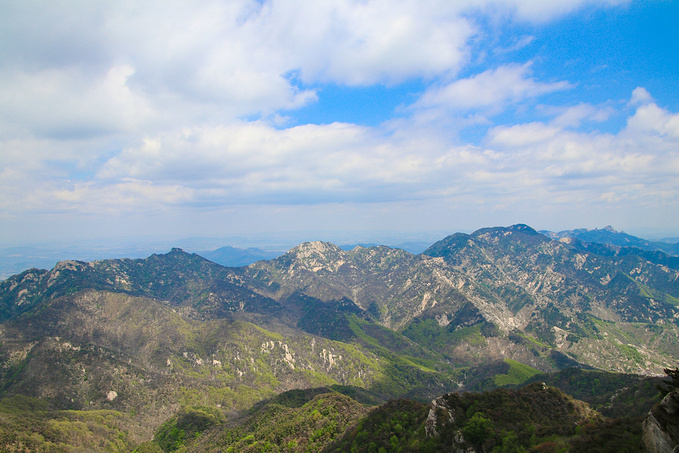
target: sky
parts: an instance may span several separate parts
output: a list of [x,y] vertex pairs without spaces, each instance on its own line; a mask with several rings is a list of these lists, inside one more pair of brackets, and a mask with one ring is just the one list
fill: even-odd
[[190,237],[268,237],[289,235],[308,240],[361,241],[400,237],[405,240],[519,223],[550,230],[612,226],[634,235],[679,236],[679,1],[497,0],[164,0],[160,1],[0,0],[0,245],[19,245],[55,242],[172,240]]

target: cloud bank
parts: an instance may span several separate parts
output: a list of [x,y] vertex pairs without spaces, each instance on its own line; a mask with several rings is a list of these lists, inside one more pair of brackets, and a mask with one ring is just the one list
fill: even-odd
[[[420,206],[416,215],[444,229],[453,215],[442,218],[435,211],[446,205],[458,215],[475,210],[523,213],[589,211],[613,212],[624,204],[626,212],[660,212],[653,221],[678,221],[679,115],[658,103],[644,86],[601,104],[577,97],[581,83],[538,68],[540,38],[521,30],[511,37],[496,22],[537,31],[583,10],[625,9],[629,2],[439,1],[371,1],[241,0],[190,2],[3,2],[0,24],[0,202],[0,218],[8,235],[22,240],[20,230],[27,217],[43,223],[49,219],[179,212],[223,220],[226,212],[260,212],[252,220],[279,207],[319,214],[343,204],[361,212],[357,221],[386,205],[411,229],[414,221],[404,218],[412,204]],[[345,121],[296,123],[296,114],[315,104],[323,105],[323,86],[364,89],[376,86],[404,100],[388,122],[369,126]],[[613,117],[622,124],[616,131],[596,128]],[[535,47],[528,59],[519,53]],[[151,216],[145,228],[154,228]]]

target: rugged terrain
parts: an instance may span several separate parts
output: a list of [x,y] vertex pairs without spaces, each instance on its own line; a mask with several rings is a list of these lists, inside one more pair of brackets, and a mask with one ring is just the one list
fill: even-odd
[[[418,255],[383,246],[343,249],[327,242],[304,243],[277,258],[231,269],[179,249],[139,260],[121,259],[90,262],[66,261],[49,270],[31,269],[0,282],[0,402],[8,408],[0,419],[0,440],[6,445],[23,445],[29,452],[44,444],[67,452],[71,447],[125,451],[135,447],[172,449],[191,444],[189,437],[207,432],[193,448],[206,448],[207,438],[240,451],[238,433],[255,429],[259,415],[244,419],[242,413],[257,402],[292,389],[326,388],[298,405],[272,411],[284,418],[296,411],[312,415],[311,401],[316,398],[345,409],[320,414],[318,429],[325,425],[324,443],[352,441],[346,429],[367,414],[367,406],[403,396],[424,403],[454,391],[490,389],[540,379],[563,389],[565,379],[541,374],[571,367],[640,374],[660,374],[679,363],[679,259],[660,252],[585,242],[571,236],[553,240],[523,224],[449,236]],[[642,395],[639,415],[660,400],[641,377],[613,379],[580,373],[578,382],[596,379],[601,390],[597,395],[575,394],[601,412],[616,417],[626,394]],[[312,432],[288,450],[297,451],[315,441]],[[502,447],[504,441],[498,430],[490,448]],[[40,421],[34,431],[25,427],[26,418]],[[221,427],[234,426],[226,441]],[[70,434],[75,428],[83,430],[79,438]],[[570,379],[568,392],[579,393]],[[336,418],[336,411],[346,411],[345,418]],[[188,423],[188,429],[177,429],[176,424]],[[419,424],[419,415],[407,423]]]
[[678,328],[679,316],[679,261],[661,253],[654,257],[633,249],[614,253],[605,245],[595,246],[574,239],[550,240],[523,224],[508,228],[483,229],[471,234],[452,235],[433,245],[421,255],[412,255],[402,250],[384,247],[358,248],[346,252],[329,243],[305,243],[276,259],[256,263],[243,270],[250,287],[286,306],[292,305],[300,293],[329,303],[347,299],[359,308],[366,319],[399,332],[422,345],[459,362],[476,363],[488,359],[512,358],[543,370],[558,368],[571,359],[608,370],[660,373],[679,358]]

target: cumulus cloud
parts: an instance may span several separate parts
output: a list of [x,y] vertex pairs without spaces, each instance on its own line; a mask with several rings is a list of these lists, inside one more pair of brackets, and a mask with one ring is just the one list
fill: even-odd
[[[278,110],[298,108],[316,100],[316,91],[302,84],[331,83],[346,85],[393,84],[415,77],[454,77],[469,59],[471,38],[478,32],[473,11],[503,7],[515,12],[522,20],[547,19],[573,11],[588,2],[582,0],[552,3],[525,1],[448,2],[404,0],[340,0],[326,3],[309,0],[241,0],[225,2],[204,0],[192,3],[151,1],[141,3],[129,1],[73,2],[6,2],[0,22],[0,53],[4,66],[3,83],[5,100],[23,106],[17,121],[26,129],[44,132],[48,110],[65,121],[53,123],[57,129],[67,120],[83,129],[97,129],[92,112],[84,106],[104,103],[100,111],[114,112],[108,128],[125,127],[127,122],[138,122],[127,110],[154,112],[156,121],[222,121],[236,117],[272,113]],[[563,88],[563,84],[541,84],[528,78],[526,66],[509,66],[430,92],[422,102],[435,102],[432,98],[446,96],[469,106],[471,100],[458,91],[466,86],[477,87],[492,78],[506,77],[506,85],[515,82],[520,84],[513,94],[495,92],[495,97],[510,98]],[[121,96],[111,92],[115,75]],[[123,105],[109,106],[111,94]],[[528,36],[515,44],[523,46],[532,40]],[[178,118],[166,112],[186,112]],[[34,92],[46,95],[43,103]],[[485,102],[492,102],[493,95],[488,95]],[[5,116],[16,113],[10,109]]]
[[679,139],[679,116],[671,113],[666,110],[659,107],[654,103],[650,102],[642,105],[638,108],[633,116],[628,119],[627,124],[627,131],[634,133],[648,133],[659,136],[665,136],[671,139],[674,144],[678,143],[674,140]]
[[264,122],[241,122],[216,127],[188,129],[176,134],[159,135],[127,148],[101,165],[96,175],[99,184],[121,188],[129,185],[134,188],[142,183],[160,187],[183,187],[187,189],[183,196],[172,196],[164,202],[210,204],[281,202],[390,201],[452,196],[472,192],[502,198],[512,194],[532,199],[538,196],[575,202],[587,191],[591,198],[600,196],[603,189],[620,197],[640,197],[639,185],[651,184],[664,193],[676,186],[673,175],[679,165],[676,144],[667,140],[679,116],[652,105],[638,108],[630,118],[628,127],[616,134],[571,130],[572,121],[564,121],[563,116],[596,115],[594,107],[575,106],[580,115],[566,111],[549,122],[536,122],[491,128],[483,146],[447,146],[430,138],[423,148],[424,137],[416,135],[405,139],[386,130],[339,123],[278,129]]
[[[593,199],[603,203],[638,202],[648,203],[663,200],[671,203],[678,186],[676,175],[679,168],[679,157],[676,127],[679,116],[650,103],[640,106],[628,120],[627,127],[616,134],[595,132],[587,133],[570,130],[571,121],[563,121],[563,117],[559,116],[549,123],[536,122],[511,126],[498,126],[489,131],[487,146],[497,152],[508,157],[523,171],[528,169],[542,182],[538,185],[556,199],[568,203],[583,204]],[[592,110],[578,105],[578,112]]]
[[428,89],[413,107],[420,109],[442,107],[455,111],[462,111],[474,109],[486,109],[497,110],[510,103],[515,103],[545,94],[570,88],[571,84],[565,81],[546,83],[536,81],[531,75],[531,63],[525,64],[510,64],[486,71],[469,78],[457,80],[445,85]]
[[422,175],[423,157],[412,150],[412,145],[392,143],[372,129],[345,123],[334,123],[327,125],[307,125],[284,129],[277,129],[263,122],[239,123],[215,127],[188,129],[180,133],[146,139],[137,146],[126,148],[118,155],[105,162],[96,175],[103,181],[114,181],[125,178],[171,184],[179,183],[195,189],[196,197],[205,196],[213,202],[239,203],[276,198],[292,200],[324,200],[373,198],[386,189],[416,183]]
[[[580,132],[581,124],[605,122],[614,113],[615,100],[602,106],[579,103],[544,106],[526,121],[498,117],[509,111],[532,109],[548,95],[575,89],[576,84],[556,78],[543,80],[531,62],[510,62],[512,51],[536,45],[540,38],[523,34],[495,52],[503,58],[491,67],[470,65],[489,15],[541,24],[595,3],[588,0],[553,2],[526,0],[443,1],[439,0],[340,0],[329,2],[302,0],[163,2],[103,1],[95,3],[77,0],[66,2],[4,2],[0,25],[0,196],[0,217],[40,212],[145,212],[156,207],[197,207],[217,210],[240,204],[275,206],[344,203],[413,203],[428,200],[438,206],[458,205],[472,210],[485,205],[575,203],[585,197],[607,203],[623,199],[670,198],[677,193],[676,183],[679,115],[658,106],[644,87],[635,89],[625,111],[632,112],[621,132]],[[369,127],[343,122],[291,125],[280,119],[319,101],[324,83],[346,87],[395,86],[405,81],[416,86],[401,112],[380,126]],[[456,132],[475,128],[478,139],[465,141]]]
[[266,3],[257,21],[271,41],[289,43],[291,53],[290,60],[295,60],[303,79],[308,82],[325,81],[351,85],[365,85],[375,83],[395,83],[414,76],[428,76],[457,71],[467,58],[467,41],[476,29],[470,20],[459,15],[462,9],[458,4],[441,2],[393,1],[379,0],[364,2],[345,0],[326,2],[284,0]]
[[18,70],[0,72],[0,117],[5,124],[5,134],[18,135],[31,134],[56,138],[71,137],[82,138],[121,132],[137,131],[155,115],[154,109],[144,97],[132,91],[128,83],[129,79],[134,73],[134,69],[126,64],[109,68],[105,73],[87,76],[73,68],[54,68],[32,73]]
[[653,99],[649,92],[643,87],[638,87],[633,90],[632,96],[628,104],[628,105],[633,106],[643,105],[648,103],[653,102]]

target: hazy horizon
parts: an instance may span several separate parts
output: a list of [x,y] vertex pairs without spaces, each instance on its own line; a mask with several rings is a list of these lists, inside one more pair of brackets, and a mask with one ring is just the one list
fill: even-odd
[[[0,281],[32,267],[50,269],[59,261],[70,260],[91,261],[105,259],[128,258],[136,259],[145,258],[153,254],[166,254],[175,246],[191,253],[205,254],[225,247],[246,250],[250,248],[278,254],[283,254],[303,242],[318,241],[330,242],[341,247],[351,246],[359,244],[380,245],[403,248],[412,253],[421,253],[429,246],[451,234],[460,233],[471,233],[476,230],[463,231],[407,233],[366,231],[358,233],[341,231],[331,232],[298,232],[287,234],[273,233],[269,236],[209,237],[192,237],[163,240],[155,238],[137,238],[133,239],[113,238],[74,242],[47,242],[16,245],[0,244]],[[628,231],[624,233],[653,241],[679,242],[679,237],[646,235]],[[560,232],[565,230],[549,230],[534,228],[539,231],[549,231]],[[510,225],[489,225],[488,227],[501,227]],[[612,225],[597,227],[602,229]]]

